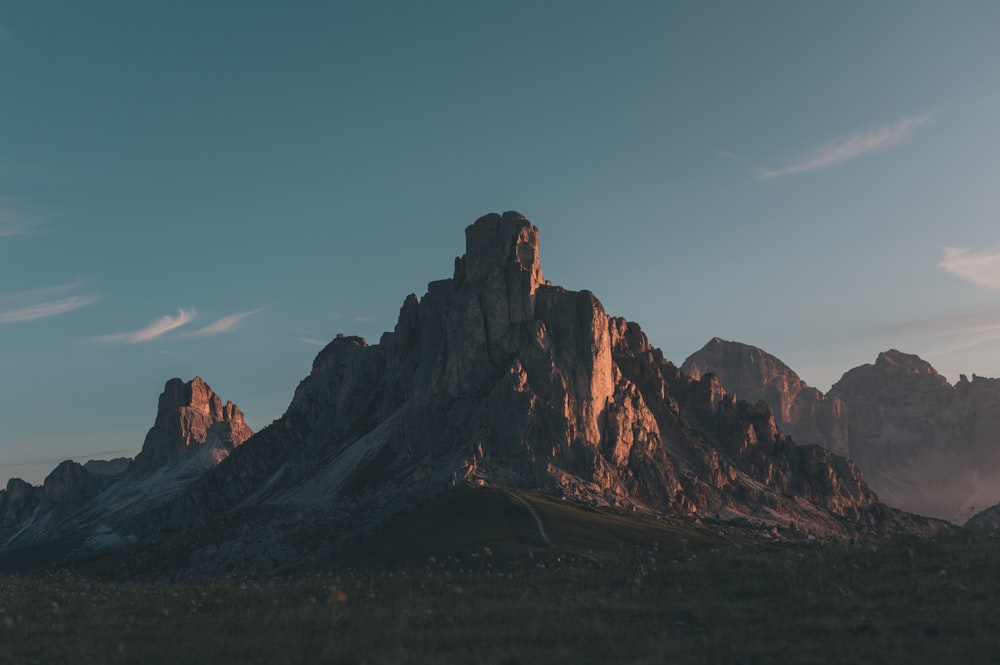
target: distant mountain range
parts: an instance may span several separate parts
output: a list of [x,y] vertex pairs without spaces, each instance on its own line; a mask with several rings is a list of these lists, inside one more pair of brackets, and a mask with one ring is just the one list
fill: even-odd
[[953,386],[920,357],[892,350],[880,353],[875,362],[848,370],[826,395],[802,382],[787,365],[758,348],[715,338],[686,360],[681,369],[695,378],[714,374],[726,389],[747,400],[762,400],[773,409],[781,428],[800,443],[815,443],[850,457],[882,500],[906,511],[962,523],[977,512],[1000,502],[1000,380],[973,376],[971,382],[965,375]]
[[[638,325],[607,315],[593,293],[555,287],[541,275],[538,229],[517,212],[485,215],[466,229],[466,254],[455,261],[453,277],[429,283],[425,296],[405,298],[395,328],[373,346],[356,337],[338,336],[318,355],[283,416],[252,436],[237,406],[223,402],[201,379],[168,381],[140,455],[129,465],[61,464],[38,488],[14,479],[0,495],[0,566],[89,560],[122,552],[141,552],[159,562],[197,571],[233,570],[267,572],[327,561],[390,533],[420,507],[481,488],[542,494],[593,507],[607,507],[642,515],[736,524],[788,538],[852,538],[867,534],[924,533],[947,530],[947,525],[881,504],[846,451],[876,469],[888,470],[885,451],[908,446],[885,433],[910,431],[897,422],[925,397],[922,380],[937,380],[890,355],[867,374],[847,375],[827,397],[804,384],[782,363],[755,348],[714,340],[679,370],[652,347]],[[985,398],[981,379],[963,387],[937,386]],[[926,431],[932,410],[924,407],[918,431]],[[905,458],[915,469],[920,455]]]

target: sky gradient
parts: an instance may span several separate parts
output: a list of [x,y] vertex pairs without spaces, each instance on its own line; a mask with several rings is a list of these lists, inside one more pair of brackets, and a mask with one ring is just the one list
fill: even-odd
[[961,373],[1000,377],[1000,39],[1000,4],[993,2],[287,2],[41,2],[8,2],[0,11],[0,477],[19,476],[37,484],[60,461],[135,455],[155,415],[156,399],[167,378],[202,376],[222,397],[240,405],[255,431],[281,415],[320,347],[340,332],[376,340],[393,326],[404,296],[452,273],[453,258],[464,252],[464,227],[486,212],[518,209],[540,228],[542,270],[556,285],[594,291],[610,314],[636,321],[675,364],[716,336],[760,346],[788,363],[805,381],[825,391],[846,371],[891,348],[922,355],[953,383]]

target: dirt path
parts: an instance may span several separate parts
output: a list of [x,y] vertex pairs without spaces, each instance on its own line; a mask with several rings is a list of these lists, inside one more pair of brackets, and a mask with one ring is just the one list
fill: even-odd
[[507,495],[525,507],[534,519],[541,537],[550,547],[556,547],[548,535],[540,515],[534,506],[527,500],[511,491],[505,490]]

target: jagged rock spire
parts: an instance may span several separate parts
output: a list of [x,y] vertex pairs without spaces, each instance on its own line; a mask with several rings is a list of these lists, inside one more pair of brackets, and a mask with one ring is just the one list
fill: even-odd
[[240,409],[231,402],[222,403],[221,398],[198,376],[186,383],[177,377],[168,380],[159,398],[158,409],[154,424],[147,434],[141,451],[136,458],[134,467],[136,472],[148,472],[190,456],[199,450],[209,447],[228,452],[248,439],[252,434]]

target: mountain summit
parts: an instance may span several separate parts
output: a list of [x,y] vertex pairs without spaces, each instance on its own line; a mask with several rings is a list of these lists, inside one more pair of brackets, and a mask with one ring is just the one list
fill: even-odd
[[680,369],[696,379],[709,374],[716,374],[726,390],[735,393],[738,398],[753,402],[762,400],[774,410],[779,426],[799,444],[817,444],[846,457],[849,453],[847,415],[843,402],[835,397],[829,398],[800,379],[794,371],[779,359],[756,347],[744,343],[726,341],[716,337],[709,341],[704,347],[687,358]]
[[160,396],[156,418],[153,426],[147,434],[142,449],[134,461],[133,470],[138,473],[150,473],[172,463],[178,463],[197,454],[215,453],[220,459],[249,438],[253,433],[245,423],[244,415],[236,405],[228,401],[223,405],[221,398],[198,376],[186,383],[178,378],[169,379]]

